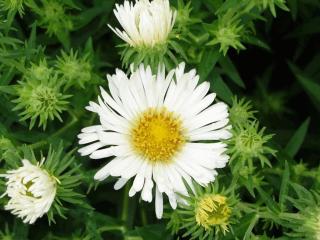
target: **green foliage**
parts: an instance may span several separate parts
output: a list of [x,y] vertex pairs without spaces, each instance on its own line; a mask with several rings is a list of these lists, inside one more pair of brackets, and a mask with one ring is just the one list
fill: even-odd
[[23,15],[24,11],[24,5],[23,7],[24,1],[25,0],[4,0],[0,2],[0,7],[5,11],[9,11],[14,12],[18,11],[20,15]]
[[[224,240],[243,239],[319,239],[320,196],[319,135],[320,88],[319,51],[317,35],[320,31],[319,1],[275,0],[169,0],[177,13],[176,22],[166,42],[153,48],[132,48],[114,35],[106,25],[118,26],[113,13],[115,2],[122,5],[123,1],[45,0],[0,0],[0,160],[1,174],[21,166],[21,159],[26,158],[36,164],[45,158],[43,166],[58,181],[57,198],[47,215],[49,222],[40,218],[34,225],[27,225],[4,209],[7,197],[0,198],[0,239],[14,240],[41,239],[55,240],[74,239],[94,240],[105,239],[145,240],[154,239],[220,239]],[[226,144],[230,159],[226,168],[218,170],[217,182],[208,186],[195,185],[189,189],[190,197],[181,196],[185,204],[180,203],[175,211],[166,206],[165,219],[155,220],[153,205],[144,203],[136,196],[129,199],[126,189],[117,193],[112,189],[113,178],[98,185],[92,178],[101,162],[81,158],[74,149],[78,147],[76,137],[82,127],[98,123],[96,116],[87,114],[85,107],[89,101],[95,99],[100,86],[107,88],[106,74],[111,74],[121,65],[128,71],[131,64],[150,64],[155,71],[159,62],[164,62],[169,70],[181,61],[185,61],[187,69],[195,68],[200,76],[200,82],[210,81],[210,92],[217,92],[217,99],[229,104],[230,123],[233,136]],[[197,223],[195,216],[196,203],[202,196],[218,193],[227,197],[232,210],[227,231],[214,224],[209,230]],[[5,179],[0,176],[0,196],[6,191]]]

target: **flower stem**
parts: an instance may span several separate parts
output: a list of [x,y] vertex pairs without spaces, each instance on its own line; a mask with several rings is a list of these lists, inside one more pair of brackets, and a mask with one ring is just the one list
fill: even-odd
[[121,220],[125,223],[127,222],[128,218],[128,213],[129,201],[129,197],[128,192],[129,194],[130,185],[128,184],[126,184],[124,191],[124,195],[122,204],[121,213]]
[[126,228],[124,226],[120,225],[115,225],[117,226],[105,226],[98,229],[98,232],[101,233],[109,231],[113,231],[116,230],[121,232],[124,233],[126,232]]

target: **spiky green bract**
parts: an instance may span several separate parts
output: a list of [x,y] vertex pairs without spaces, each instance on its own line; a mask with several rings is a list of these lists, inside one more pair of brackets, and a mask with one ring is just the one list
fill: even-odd
[[70,4],[65,3],[64,1],[58,0],[41,0],[41,7],[33,0],[29,0],[28,3],[29,7],[36,13],[39,15],[39,25],[43,28],[45,28],[49,36],[55,35],[59,38],[64,38],[69,31],[73,29],[73,23],[70,16],[66,12],[67,9],[70,8]]
[[175,25],[175,27],[177,34],[182,36],[190,34],[190,26],[196,23],[200,23],[201,21],[202,20],[189,16],[191,15],[192,7],[192,3],[189,1],[182,0],[178,0],[177,7],[177,15]]
[[267,9],[269,9],[269,10],[273,16],[274,17],[276,17],[276,7],[277,7],[285,11],[289,11],[289,9],[286,5],[286,0],[245,0],[240,2],[243,4],[243,8],[244,12],[255,11],[257,10],[261,12]]
[[177,209],[170,213],[165,213],[165,218],[169,218],[167,228],[171,229],[173,233],[177,233],[180,229],[183,233],[182,236],[188,239],[198,239],[203,240],[208,239],[218,239],[230,231],[231,225],[235,223],[239,212],[236,207],[238,200],[235,194],[235,190],[233,187],[226,190],[223,188],[219,188],[218,179],[213,183],[204,188],[194,183],[193,182],[193,187],[188,189],[189,197],[181,196],[184,202],[179,204]]
[[56,74],[54,75],[51,74],[52,70],[45,65],[43,61],[38,65],[33,65],[27,70],[23,80],[18,82],[16,90],[17,99],[12,101],[17,104],[13,110],[19,111],[20,120],[23,121],[30,119],[29,129],[33,128],[37,120],[39,119],[38,127],[46,128],[48,120],[53,120],[56,118],[62,122],[60,114],[67,109],[68,102],[67,99],[72,96],[63,93],[62,90],[63,82],[58,79]]
[[5,10],[3,11],[19,12],[19,13],[21,17],[24,13],[24,8],[23,3],[24,5],[24,0],[1,0],[0,3],[0,9]]
[[256,3],[258,7],[260,7],[264,10],[268,8],[274,17],[276,17],[276,6],[285,11],[289,11],[289,9],[286,5],[286,0],[255,0]]
[[27,159],[32,165],[37,165],[47,172],[56,182],[56,194],[50,209],[46,214],[50,225],[51,222],[55,223],[55,216],[57,215],[63,218],[67,218],[65,214],[69,208],[64,207],[65,203],[72,204],[80,205],[86,209],[88,205],[83,201],[84,195],[76,192],[76,188],[81,184],[82,177],[79,169],[80,165],[76,163],[76,160],[73,155],[73,151],[64,154],[63,144],[61,143],[54,147],[50,145],[46,154],[41,153],[36,155],[32,148],[25,145],[17,149],[17,152],[11,152],[11,154],[6,160],[7,165],[11,168],[7,170],[14,169],[20,167],[21,161],[23,159]]
[[238,18],[237,16],[233,15],[233,13],[229,12],[227,12],[218,18],[218,20],[214,23],[213,27],[210,31],[212,35],[213,39],[209,41],[208,45],[218,45],[220,48],[220,52],[222,52],[224,56],[225,55],[226,55],[230,47],[231,47],[237,50],[241,50],[245,49],[245,46],[241,43],[241,39],[245,32],[245,30],[244,26]]
[[262,167],[266,164],[271,167],[271,164],[266,155],[275,155],[276,151],[267,145],[268,141],[273,137],[273,134],[265,134],[266,127],[259,128],[259,122],[255,121],[249,121],[232,129],[232,137],[227,141],[229,146],[228,152],[231,156],[231,164],[235,167],[232,169],[238,169],[247,166],[252,173],[255,167],[253,161],[257,159],[259,160]]
[[184,50],[180,45],[178,37],[172,31],[168,38],[166,43],[162,43],[156,44],[152,47],[146,46],[140,46],[132,47],[128,44],[122,44],[117,47],[122,48],[121,55],[122,64],[126,69],[132,64],[135,70],[142,62],[146,66],[150,66],[155,73],[159,64],[160,63],[164,63],[167,69],[171,69],[179,63],[183,58],[178,56],[185,56]]
[[78,56],[78,52],[71,49],[70,53],[68,55],[66,52],[62,51],[60,57],[57,57],[56,64],[57,72],[62,75],[62,78],[64,78],[66,83],[66,88],[73,86],[81,88],[85,88],[85,85],[90,82],[92,76],[91,75],[92,66],[91,65],[88,54],[86,54],[82,56]]
[[254,110],[253,111],[251,102],[245,99],[246,98],[239,99],[235,96],[232,101],[232,106],[229,111],[230,115],[230,121],[232,125],[235,125],[240,126],[244,124],[249,121],[255,120],[254,113],[258,112]]
[[291,230],[286,234],[289,236],[296,239],[301,239],[320,240],[320,191],[308,190],[304,187],[298,184],[291,184],[292,187],[295,193],[295,197],[288,197],[289,201],[293,204],[294,208],[299,211],[295,213],[283,213],[281,216],[282,220],[285,221],[285,225]]

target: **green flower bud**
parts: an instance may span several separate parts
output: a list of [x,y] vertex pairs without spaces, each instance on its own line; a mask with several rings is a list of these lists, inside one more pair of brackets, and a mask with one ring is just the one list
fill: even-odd
[[237,50],[241,50],[245,49],[244,45],[241,42],[242,35],[243,35],[245,31],[243,25],[241,25],[240,20],[239,20],[234,17],[230,16],[230,14],[225,14],[225,15],[218,19],[214,27],[211,31],[211,33],[213,36],[213,40],[212,40],[207,44],[210,45],[219,45],[220,47],[220,52],[222,52],[225,56],[230,47],[231,47]]
[[60,73],[64,79],[66,83],[66,87],[73,86],[84,88],[87,83],[89,83],[92,77],[91,73],[92,69],[91,63],[90,63],[89,59],[89,55],[85,55],[81,57],[78,57],[78,53],[71,50],[69,55],[63,51],[62,51],[61,55],[62,56],[57,58],[56,65],[59,75]]
[[178,208],[170,214],[166,214],[165,217],[170,219],[167,227],[171,229],[175,232],[179,230],[185,230],[183,237],[189,236],[188,239],[212,239],[216,236],[221,234],[224,235],[228,232],[231,226],[235,221],[235,217],[237,214],[237,210],[235,207],[238,201],[234,194],[232,193],[232,189],[227,192],[219,189],[217,182],[213,183],[215,184],[210,185],[204,189],[198,185],[194,185],[195,191],[189,191],[189,197],[182,197],[186,204],[180,204]]
[[48,32],[49,36],[56,35],[59,37],[61,37],[60,35],[73,29],[73,23],[71,20],[70,16],[66,14],[65,10],[67,9],[66,5],[63,4],[63,2],[55,0],[42,0],[42,7],[39,8],[39,7],[35,5],[31,7],[39,16],[39,25],[42,27],[47,29],[47,34]]
[[[13,110],[20,111],[21,122],[30,118],[30,124],[29,128],[32,129],[36,122],[38,118],[39,120],[38,128],[42,126],[45,130],[48,120],[53,120],[56,118],[62,122],[61,115],[60,117],[61,112],[67,109],[68,101],[65,100],[71,96],[69,95],[64,95],[61,90],[62,86],[62,82],[58,79],[56,75],[50,75],[50,69],[48,69],[49,72],[44,71],[45,69],[41,63],[37,66],[33,64],[30,69],[27,69],[26,74],[24,80],[20,81],[16,89],[18,98],[12,101],[17,104]],[[41,79],[40,73],[43,73],[43,78]]]
[[240,159],[241,161],[236,161],[236,165],[239,162],[243,164],[246,161],[248,161],[249,167],[251,170],[253,167],[251,162],[255,159],[259,159],[261,163],[262,167],[266,164],[270,166],[271,165],[266,155],[270,154],[275,156],[276,151],[266,145],[271,138],[272,138],[273,134],[264,135],[265,128],[259,129],[259,123],[256,121],[252,122],[247,122],[236,127],[232,128],[232,139],[228,140],[229,148],[228,152],[231,156],[231,162],[235,159]]
[[254,120],[255,120],[254,113],[258,112],[254,110],[252,110],[252,106],[250,101],[248,101],[244,98],[237,100],[239,99],[235,96],[233,99],[232,106],[230,109],[230,120],[232,125],[242,125],[249,121]]

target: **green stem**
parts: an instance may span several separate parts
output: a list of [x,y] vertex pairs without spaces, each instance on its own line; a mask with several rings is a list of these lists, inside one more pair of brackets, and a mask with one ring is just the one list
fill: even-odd
[[144,207],[142,206],[140,209],[141,217],[142,225],[144,226],[148,224],[147,217],[147,215]]
[[126,231],[126,230],[125,226],[119,225],[115,225],[117,226],[105,226],[98,229],[98,232],[101,233],[109,231],[115,231],[113,230],[119,231],[123,233],[127,232]]
[[37,148],[39,148],[49,143],[45,140],[40,140],[42,141],[39,141],[30,145],[30,146],[33,150]]
[[126,184],[124,191],[123,202],[122,200],[121,214],[120,218],[124,224],[125,223],[127,226],[128,220],[129,203],[129,195],[130,185],[128,184]]

